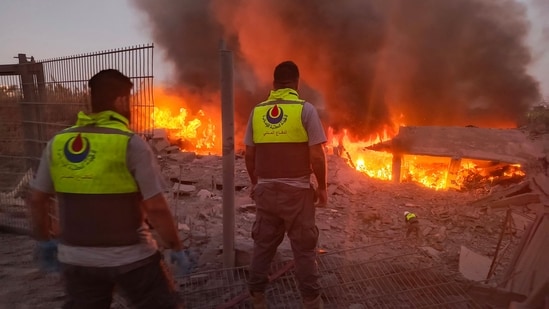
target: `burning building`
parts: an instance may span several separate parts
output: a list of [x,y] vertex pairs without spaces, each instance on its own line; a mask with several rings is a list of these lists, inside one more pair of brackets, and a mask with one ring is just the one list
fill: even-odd
[[250,108],[265,96],[271,82],[272,67],[284,59],[294,59],[302,71],[302,95],[324,110],[324,119],[337,133],[346,128],[353,139],[366,139],[386,130],[393,131],[400,125],[473,125],[481,127],[512,127],[531,105],[540,101],[538,83],[526,72],[532,56],[524,43],[528,28],[525,7],[518,1],[495,2],[480,0],[468,0],[457,3],[433,1],[408,2],[403,0],[383,1],[346,1],[335,3],[331,1],[242,1],[227,3],[223,1],[175,1],[167,0],[151,2],[135,0],[135,4],[149,17],[154,38],[164,51],[166,59],[174,64],[175,74],[172,88],[187,100],[190,109],[194,111],[218,102],[211,97],[219,91],[218,48],[220,38],[227,38],[229,48],[235,51],[235,60],[237,116],[247,116]]
[[[235,94],[237,146],[241,141],[248,114],[253,106],[264,99],[270,88],[272,69],[280,61],[291,59],[300,65],[301,77],[300,95],[317,106],[331,139],[329,145],[333,148],[344,149],[351,165],[372,177],[395,180],[392,155],[365,151],[369,146],[392,139],[404,126],[427,126],[497,128],[516,128],[529,108],[540,101],[539,85],[526,71],[532,59],[525,42],[529,27],[524,3],[516,1],[497,2],[481,0],[468,0],[457,3],[425,0],[413,3],[403,0],[381,1],[276,1],[179,1],[165,0],[152,2],[135,0],[133,4],[145,14],[152,28],[152,35],[174,68],[174,82],[166,88],[169,95],[178,99],[176,103],[165,103],[163,97],[156,96],[155,123],[168,128],[176,136],[183,148],[216,153],[220,153],[220,137],[219,76],[219,42],[222,37],[235,55]],[[451,165],[445,157],[442,168],[427,176],[417,170],[418,163],[397,178],[406,180],[409,173],[410,179],[434,188],[448,187],[448,166],[455,170],[456,160]],[[405,166],[418,158],[405,157]],[[439,159],[429,158],[436,165]]]

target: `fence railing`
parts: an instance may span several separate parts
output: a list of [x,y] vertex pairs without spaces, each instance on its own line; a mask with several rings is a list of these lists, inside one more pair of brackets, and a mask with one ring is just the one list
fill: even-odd
[[37,167],[43,150],[48,141],[57,132],[74,124],[78,111],[90,112],[89,95],[87,83],[91,76],[103,69],[117,69],[130,78],[134,84],[131,101],[132,113],[131,125],[134,131],[144,136],[150,136],[153,131],[153,123],[151,117],[154,108],[153,93],[153,44],[130,47],[37,61],[32,58],[28,59],[25,54],[19,54],[19,64],[0,65],[0,229],[8,229],[24,232],[29,230],[28,214],[24,206],[24,196]]

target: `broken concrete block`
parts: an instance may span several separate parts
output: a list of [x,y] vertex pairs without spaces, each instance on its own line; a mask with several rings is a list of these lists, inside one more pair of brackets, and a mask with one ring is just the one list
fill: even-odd
[[529,226],[531,224],[535,221],[534,220],[519,214],[511,213],[511,216],[514,223],[515,227],[519,230],[525,231]]
[[179,146],[174,145],[172,146],[167,147],[164,149],[163,150],[169,154],[174,153],[178,153],[180,150]]
[[471,250],[464,246],[461,246],[459,264],[459,271],[465,278],[476,281],[486,280],[490,267],[491,263],[491,259],[487,257],[477,253]]
[[203,201],[207,198],[209,198],[213,197],[214,194],[209,191],[205,189],[201,189],[197,194],[197,197],[199,197],[199,200]]
[[154,129],[152,138],[155,139],[159,139],[168,140],[168,134],[166,130],[164,129]]
[[327,195],[330,196],[334,194],[338,188],[338,185],[336,184],[330,184],[327,189]]
[[190,231],[190,227],[186,224],[178,223],[178,230],[188,232]]
[[172,187],[172,191],[176,194],[189,194],[196,191],[196,187],[192,185],[184,185],[186,184],[175,183]]
[[196,153],[192,152],[181,152],[177,153],[169,154],[168,157],[171,160],[184,163],[185,162],[192,162],[196,157]]
[[428,226],[424,228],[423,229],[421,232],[423,236],[425,236],[429,234],[433,229],[432,227]]
[[164,150],[170,146],[169,142],[167,140],[159,139],[161,140],[156,140],[158,141],[153,140],[153,146],[156,152],[158,153]]
[[480,216],[479,212],[477,208],[473,208],[466,211],[465,212],[463,215],[466,217],[467,217],[475,219],[479,219],[480,217]]
[[427,246],[423,247],[420,247],[420,249],[430,256],[436,259],[439,259],[440,257],[440,252],[436,250],[437,249]]
[[238,208],[240,212],[246,212],[250,211],[255,212],[256,210],[256,205],[254,202],[253,204],[249,204],[239,205]]
[[[378,212],[376,211],[371,211],[367,212],[360,212],[359,211],[358,216],[362,221],[364,223],[370,223],[379,219],[380,219],[380,216]],[[391,221],[392,223],[392,220]]]

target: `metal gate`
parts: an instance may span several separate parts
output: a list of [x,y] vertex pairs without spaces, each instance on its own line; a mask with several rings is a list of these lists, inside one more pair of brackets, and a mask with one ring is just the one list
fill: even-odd
[[37,61],[22,54],[18,55],[19,64],[0,65],[0,229],[26,233],[30,230],[23,198],[28,185],[38,165],[41,153],[48,140],[58,131],[73,124],[79,111],[90,112],[90,102],[87,82],[91,76],[103,69],[117,69],[130,78],[134,84],[131,101],[132,109],[132,129],[145,137],[149,137],[153,130],[153,123],[150,117],[153,111],[153,44],[130,47]]

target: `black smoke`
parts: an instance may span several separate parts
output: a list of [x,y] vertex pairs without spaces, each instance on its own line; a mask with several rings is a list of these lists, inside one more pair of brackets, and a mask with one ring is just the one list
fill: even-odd
[[135,5],[148,15],[154,41],[165,51],[167,58],[176,68],[173,86],[199,96],[219,91],[219,45],[222,38],[226,40],[228,48],[234,51],[237,118],[245,120],[252,106],[267,96],[274,66],[283,60],[293,60],[300,66],[302,81],[302,96],[318,106],[322,113],[325,124],[337,130],[347,128],[354,137],[365,138],[383,129],[394,128],[396,124],[417,125],[444,125],[513,126],[529,108],[540,101],[539,84],[525,71],[532,59],[525,42],[529,28],[524,5],[516,0],[340,0],[236,0],[232,1],[214,0],[134,0]]

